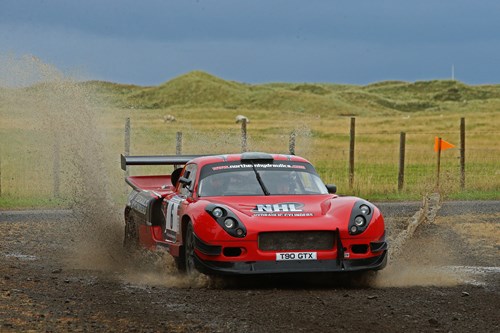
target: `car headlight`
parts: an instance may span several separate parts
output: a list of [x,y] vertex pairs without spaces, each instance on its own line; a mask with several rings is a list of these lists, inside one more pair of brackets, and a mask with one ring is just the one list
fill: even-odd
[[235,227],[236,223],[236,221],[234,219],[230,218],[226,218],[224,221],[224,223],[225,227],[229,229],[233,229]]
[[363,204],[359,208],[362,214],[365,215],[369,215],[371,211],[371,210],[368,206]]
[[364,200],[359,200],[355,202],[355,203],[352,209],[349,221],[348,230],[350,235],[356,235],[364,232],[367,228],[372,218],[374,210],[374,206]]
[[212,212],[213,216],[217,218],[219,218],[223,216],[224,214],[223,210],[221,208],[217,207],[212,210]]
[[209,204],[205,207],[205,211],[226,231],[230,235],[234,237],[242,238],[246,236],[246,227],[232,211],[223,205]]
[[362,216],[356,216],[354,220],[354,224],[358,227],[363,227],[366,223],[366,221],[364,217]]

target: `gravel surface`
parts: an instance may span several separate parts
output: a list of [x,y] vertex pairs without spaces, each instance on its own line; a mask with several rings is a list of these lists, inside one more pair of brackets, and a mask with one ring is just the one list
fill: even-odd
[[[323,275],[319,276],[275,276],[232,281],[209,281],[205,276],[191,281],[176,273],[169,256],[143,254],[133,257],[126,257],[121,250],[121,225],[101,229],[82,225],[81,220],[70,212],[56,212],[0,213],[0,247],[0,332],[36,331],[59,332],[84,331],[191,332],[358,332],[363,331],[384,332],[500,332],[498,310],[500,306],[500,205],[474,202],[455,204],[445,203],[434,221],[426,221],[405,244],[401,255],[376,276]],[[406,227],[408,219],[419,208],[419,204],[411,203],[398,207],[380,205],[385,215],[390,239],[397,237]]]

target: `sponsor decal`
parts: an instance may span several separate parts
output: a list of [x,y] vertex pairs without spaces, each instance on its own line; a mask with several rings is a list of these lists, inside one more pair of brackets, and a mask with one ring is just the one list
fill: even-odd
[[148,204],[151,199],[150,198],[146,198],[140,195],[137,195],[131,202],[131,207],[135,210],[145,215],[147,211]]
[[303,210],[304,204],[295,202],[284,202],[286,203],[266,204],[257,204],[255,208],[251,211],[254,213],[254,216],[276,216],[297,217],[301,217],[314,216],[314,213],[304,212]]
[[[257,168],[261,169],[274,168],[280,168],[301,169],[306,169],[306,167],[302,165],[287,164],[281,163],[279,164],[255,164],[254,166]],[[230,169],[243,169],[248,168],[252,169],[253,165],[251,164],[236,164],[232,165],[226,165],[216,166],[212,167],[213,172],[214,171]]]

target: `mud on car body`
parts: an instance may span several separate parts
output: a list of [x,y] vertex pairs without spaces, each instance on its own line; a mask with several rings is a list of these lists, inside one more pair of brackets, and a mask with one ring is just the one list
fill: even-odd
[[379,209],[368,201],[355,197],[336,195],[336,186],[324,184],[311,164],[305,159],[297,156],[248,152],[240,154],[201,156],[176,155],[172,156],[122,156],[122,167],[124,171],[128,165],[184,165],[175,169],[170,175],[134,176],[127,177],[126,181],[132,188],[125,210],[125,244],[127,248],[143,247],[153,250],[161,248],[169,252],[174,258],[179,269],[191,273],[197,271],[212,275],[362,271],[383,269],[387,260],[384,219]]

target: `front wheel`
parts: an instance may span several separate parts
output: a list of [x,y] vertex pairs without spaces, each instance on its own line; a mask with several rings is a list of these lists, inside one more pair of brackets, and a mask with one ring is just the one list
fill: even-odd
[[189,222],[186,231],[184,246],[184,255],[185,271],[188,276],[193,277],[199,274],[198,270],[196,269],[194,260],[195,256],[194,247],[195,249],[194,239],[194,235],[193,228],[191,222]]

